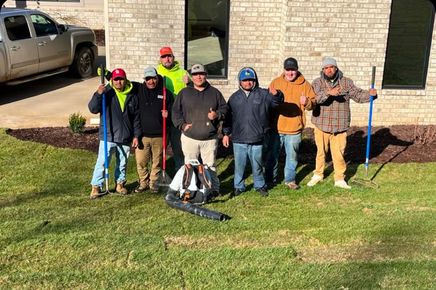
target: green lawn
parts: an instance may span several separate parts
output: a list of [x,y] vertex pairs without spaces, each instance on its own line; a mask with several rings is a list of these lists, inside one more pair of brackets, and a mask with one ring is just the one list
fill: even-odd
[[[112,195],[93,201],[88,199],[90,188],[89,184],[96,154],[80,150],[59,149],[42,144],[19,141],[0,131],[0,288],[59,289],[312,289],[431,289],[436,283],[436,163],[418,164],[386,164],[374,178],[380,187],[376,189],[355,186],[349,191],[333,188],[332,176],[312,189],[305,186],[310,177],[308,168],[300,168],[302,190],[291,192],[280,186],[270,192],[270,196],[264,199],[252,191],[229,201],[225,195],[206,207],[229,214],[233,218],[226,222],[217,222],[172,209],[165,204],[162,196],[150,193],[136,194],[125,197]],[[224,160],[219,167],[225,191],[231,189],[232,177],[228,159]],[[128,170],[129,182],[133,184],[136,179],[133,158]],[[358,176],[364,176],[364,167],[350,168]],[[381,165],[370,165],[370,176],[374,175]]]

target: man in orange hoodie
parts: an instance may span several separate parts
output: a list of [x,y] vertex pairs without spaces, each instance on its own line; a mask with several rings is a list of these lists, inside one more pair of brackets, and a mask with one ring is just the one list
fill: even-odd
[[301,142],[301,135],[306,123],[305,110],[312,110],[315,104],[315,94],[310,84],[298,70],[298,63],[295,58],[289,57],[284,62],[284,69],[282,74],[271,82],[270,87],[284,92],[284,103],[280,104],[273,116],[271,123],[272,128],[268,142],[268,150],[265,174],[267,184],[271,187],[277,183],[278,169],[278,161],[282,146],[285,146],[286,158],[284,172],[284,182],[287,187],[293,190],[300,189],[296,181],[296,169],[298,164],[297,157],[299,146]]

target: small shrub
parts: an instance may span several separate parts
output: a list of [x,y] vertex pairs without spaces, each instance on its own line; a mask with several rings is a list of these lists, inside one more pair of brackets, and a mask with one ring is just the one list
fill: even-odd
[[79,133],[79,134],[84,132],[84,130],[86,122],[86,118],[84,117],[79,113],[74,113],[69,116],[69,127],[71,131],[71,132],[75,133]]
[[414,140],[416,144],[419,144],[424,145],[433,143],[436,139],[436,126],[432,125],[423,126],[419,126],[415,125]]

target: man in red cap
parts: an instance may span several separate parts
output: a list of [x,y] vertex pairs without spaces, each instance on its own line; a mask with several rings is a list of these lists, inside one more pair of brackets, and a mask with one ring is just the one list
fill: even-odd
[[112,71],[111,75],[111,79],[107,86],[102,83],[92,97],[88,105],[90,112],[95,114],[100,113],[100,120],[99,137],[100,141],[97,161],[95,166],[91,183],[92,187],[90,198],[93,199],[101,196],[101,191],[104,180],[104,170],[105,160],[104,139],[102,107],[102,97],[105,96],[106,106],[106,123],[108,155],[109,164],[112,153],[115,153],[116,159],[116,164],[114,173],[116,184],[116,192],[125,195],[129,193],[125,187],[127,162],[130,152],[130,146],[136,148],[138,144],[138,138],[141,134],[141,126],[138,111],[138,100],[136,94],[133,93],[133,85],[127,80],[125,71],[119,68]]
[[[170,47],[162,47],[160,50],[160,63],[157,68],[157,73],[164,77],[165,77],[165,85],[168,90],[176,97],[179,92],[185,87],[189,81],[188,72],[180,67],[179,61],[176,61],[172,50]],[[175,168],[176,172],[180,167],[184,165],[184,158],[180,140],[181,136],[181,131],[172,125],[170,128],[170,141],[172,149],[174,161]]]

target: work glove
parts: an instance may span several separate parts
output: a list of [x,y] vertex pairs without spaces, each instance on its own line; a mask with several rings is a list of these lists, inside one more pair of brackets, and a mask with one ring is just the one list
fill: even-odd
[[[105,68],[104,71],[104,75],[105,79],[109,81],[111,78],[111,72]],[[102,75],[102,71],[101,67],[98,67],[97,70],[97,75],[100,76]]]

